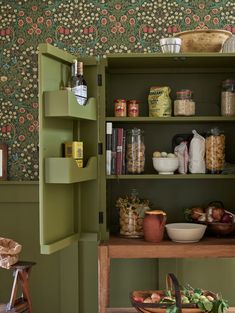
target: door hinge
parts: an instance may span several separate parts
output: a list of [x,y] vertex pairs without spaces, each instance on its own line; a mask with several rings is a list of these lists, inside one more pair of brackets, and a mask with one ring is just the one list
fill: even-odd
[[98,86],[102,86],[102,74],[98,74],[97,76],[97,80]]
[[98,155],[102,155],[103,153],[103,143],[98,143]]
[[99,224],[103,224],[104,220],[104,217],[103,212],[99,212]]

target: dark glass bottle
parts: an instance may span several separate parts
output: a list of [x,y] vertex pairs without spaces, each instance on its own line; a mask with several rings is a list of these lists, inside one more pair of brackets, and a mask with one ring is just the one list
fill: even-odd
[[72,90],[76,97],[77,101],[80,105],[85,105],[87,101],[87,84],[84,78],[83,73],[83,62],[79,62],[76,60],[75,60],[72,66],[72,75],[71,84]]

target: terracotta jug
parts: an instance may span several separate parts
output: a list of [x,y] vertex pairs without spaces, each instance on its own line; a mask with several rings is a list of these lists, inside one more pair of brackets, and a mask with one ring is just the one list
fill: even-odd
[[146,241],[153,242],[158,242],[162,241],[164,234],[164,229],[166,221],[166,213],[163,211],[159,210],[155,210],[153,211],[149,211],[145,212],[145,215],[143,223],[144,238]]

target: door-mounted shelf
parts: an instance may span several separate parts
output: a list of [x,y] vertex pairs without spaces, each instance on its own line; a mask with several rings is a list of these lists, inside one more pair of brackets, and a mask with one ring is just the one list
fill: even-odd
[[48,91],[44,92],[45,114],[46,117],[58,117],[69,118],[89,120],[97,120],[96,99],[92,97],[88,99],[86,105],[79,105],[73,92],[65,90],[56,90],[54,91]]
[[91,180],[95,180],[97,177],[97,157],[93,156],[94,157],[90,157],[86,165],[83,169],[78,167],[75,159],[71,158],[45,158],[45,182],[47,183],[62,184],[66,184],[77,183]]

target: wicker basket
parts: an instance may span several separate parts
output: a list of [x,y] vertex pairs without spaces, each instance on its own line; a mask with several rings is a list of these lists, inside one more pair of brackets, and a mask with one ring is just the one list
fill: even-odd
[[0,237],[0,267],[8,269],[14,264],[18,261],[19,255],[20,251],[21,253],[22,246],[18,243],[12,240],[12,239]]
[[[165,313],[167,308],[171,306],[172,306],[172,304],[160,303],[147,303],[139,302],[134,300],[135,297],[141,297],[146,298],[150,296],[151,294],[156,292],[161,295],[162,294],[163,296],[164,292],[163,290],[150,290],[146,291],[135,291],[130,294],[130,299],[133,306],[137,311],[137,312],[146,313]],[[181,295],[179,283],[177,279],[173,273],[169,273],[166,278],[166,289],[172,291],[172,294],[174,294],[176,299],[176,305],[178,309],[178,313],[200,313],[201,311],[197,306],[197,305],[192,303],[188,304],[182,304],[181,301]],[[214,294],[208,291],[208,292],[203,293],[206,295],[210,295],[215,296]]]

